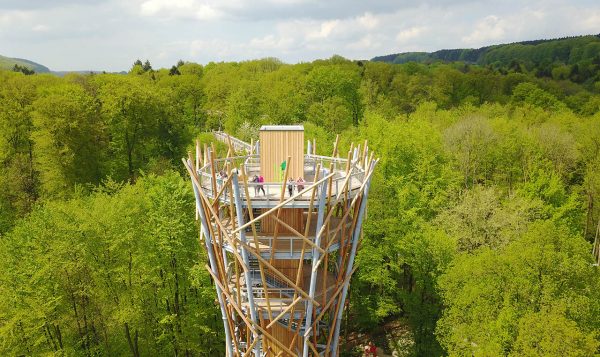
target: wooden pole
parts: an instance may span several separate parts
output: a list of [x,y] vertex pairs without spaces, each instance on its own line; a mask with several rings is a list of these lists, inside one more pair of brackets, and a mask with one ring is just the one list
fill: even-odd
[[[312,186],[314,187],[311,192],[311,196],[308,209],[307,220],[305,226],[304,237],[308,239],[312,217],[312,213],[314,204],[314,200],[316,195],[317,190],[317,186]],[[303,267],[304,263],[304,258],[306,247],[306,243],[307,242],[303,241],[300,258],[298,262],[298,266],[296,278],[296,284],[300,286],[300,280],[302,276]],[[317,165],[317,170],[315,173],[314,181],[317,181],[319,176],[320,170],[320,164]],[[289,330],[291,329],[291,325],[293,320],[290,318],[288,329]],[[294,310],[292,308],[290,316],[293,316]],[[294,298],[296,298],[296,291],[294,294]],[[298,325],[298,331],[299,329],[299,323]]]
[[337,157],[338,153],[338,147],[340,136],[341,135],[337,134],[336,137],[334,144],[333,152],[332,153],[332,157]]
[[[250,221],[254,219],[254,215],[252,207],[252,201],[250,198],[247,180],[243,180],[244,187],[244,191],[246,198],[247,205],[249,217]],[[260,252],[259,242],[258,240],[256,228],[253,223],[251,226],[253,237],[253,243],[254,241],[256,251]],[[262,285],[266,290],[267,285],[263,266],[261,262],[258,262]],[[272,316],[272,312],[270,303],[270,299],[266,293],[267,312],[270,318]],[[244,177],[246,177],[245,167],[242,164],[241,170]]]
[[257,217],[234,230],[231,234],[234,234],[254,223],[257,221],[262,219],[274,213],[280,208],[286,204],[291,202],[298,197],[309,191],[334,175],[335,174],[331,173],[330,174],[320,179],[300,192],[296,193],[291,197],[277,205],[271,208]]
[[279,219],[281,212],[281,204],[285,198],[285,193],[291,160],[291,156],[288,156],[286,162],[286,167],[280,193],[280,201],[279,199],[280,206],[277,210],[273,237],[271,251],[270,259],[270,263],[273,264],[275,251],[276,249],[276,244],[278,235],[279,223]]

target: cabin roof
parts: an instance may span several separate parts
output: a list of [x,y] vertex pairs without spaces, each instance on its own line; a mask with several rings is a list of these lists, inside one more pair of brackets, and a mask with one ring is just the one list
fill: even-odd
[[303,125],[265,125],[261,126],[260,131],[303,131],[304,129]]

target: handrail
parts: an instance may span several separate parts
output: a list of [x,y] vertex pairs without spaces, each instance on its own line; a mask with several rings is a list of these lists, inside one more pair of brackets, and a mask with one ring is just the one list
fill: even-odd
[[230,141],[231,139],[232,145],[240,147],[248,152],[252,151],[251,150],[251,146],[250,144],[232,136],[222,131],[213,131],[213,134],[219,141],[227,143],[228,139],[228,137]]
[[241,155],[229,157],[223,158],[218,158],[213,161],[218,162],[219,162],[235,160],[240,159],[251,157],[255,157],[259,156],[254,154],[252,155]]
[[332,157],[319,155],[313,154],[304,154],[305,159],[307,158],[311,158],[331,161],[335,161],[345,163],[348,161],[346,158],[336,157]]
[[[247,182],[248,188],[255,188],[249,190],[250,199],[265,201],[267,205],[279,203],[279,197],[282,187],[282,182]],[[205,171],[199,170],[198,175],[199,182],[203,189],[209,197],[214,197],[212,186],[212,175]],[[332,189],[329,195],[338,195],[343,188],[343,184],[347,177],[343,171],[337,171],[338,177],[332,178]],[[313,185],[315,181],[306,181],[299,185],[296,181],[290,183],[286,183],[283,189],[287,191],[288,185],[292,185],[294,194],[298,190],[298,186],[303,186],[307,187]],[[362,183],[365,173],[351,168],[350,175],[350,180],[355,179]],[[310,194],[305,194],[296,198],[295,201],[305,201],[310,199]],[[221,186],[225,180],[217,178],[217,191],[221,190]],[[229,195],[221,195],[220,200],[225,203],[229,203]],[[246,200],[246,192],[241,192],[241,198]],[[356,188],[350,185],[348,191],[350,192]]]
[[[225,163],[230,162],[234,163],[238,160],[244,160],[242,164],[245,166],[248,180],[247,184],[250,189],[248,193],[251,199],[266,203],[267,206],[279,204],[282,189],[287,191],[290,184],[293,186],[293,192],[298,191],[299,186],[303,186],[308,187],[314,184],[314,181],[305,181],[299,185],[297,182],[288,183],[276,182],[250,182],[251,172],[256,172],[256,168],[260,165],[260,156],[256,154],[217,159],[213,162],[216,168],[225,167]],[[333,166],[332,188],[330,194],[338,197],[344,187],[344,182],[347,178],[346,171],[348,160],[340,158],[322,156],[310,154],[304,154],[304,159],[305,175],[315,174],[317,163],[320,163],[323,170],[329,171],[327,163],[330,162]],[[209,197],[214,198],[216,194],[213,190],[211,163],[208,163],[197,171],[199,182],[202,188]],[[363,181],[365,176],[365,170],[355,163],[351,163],[349,173],[350,177],[348,193],[355,189],[357,186],[352,184],[353,180]],[[310,194],[305,194],[295,198],[294,201],[306,201],[310,200]],[[219,200],[224,203],[230,203],[230,198],[228,194],[219,196]],[[224,180],[217,178],[217,192],[219,191]],[[247,199],[245,192],[241,192],[241,197],[244,201]],[[308,166],[312,166],[312,170]]]

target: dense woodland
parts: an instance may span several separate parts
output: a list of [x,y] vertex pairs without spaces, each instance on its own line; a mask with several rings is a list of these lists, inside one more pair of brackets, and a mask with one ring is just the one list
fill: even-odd
[[[366,140],[381,159],[373,180],[363,238],[342,336],[371,332],[391,320],[407,326],[401,338],[389,339],[387,349],[396,349],[401,356],[468,355],[557,355],[588,356],[600,353],[600,276],[592,248],[600,223],[600,81],[541,77],[525,68],[501,70],[458,62],[447,64],[393,64],[333,58],[288,66],[275,59],[201,65],[181,62],[171,68],[154,70],[149,62],[138,61],[126,75],[108,74],[54,76],[0,71],[0,355],[224,355],[222,328],[210,279],[202,268],[206,257],[199,247],[191,187],[179,163],[195,139],[212,140],[207,131],[221,128],[244,140],[256,138],[260,124],[304,124],[307,138],[317,138],[317,153],[330,155],[336,132],[341,134],[341,147]],[[341,345],[345,354],[352,354],[352,348]]]
[[447,62],[463,61],[467,63],[476,64],[489,67],[504,73],[511,71],[522,72],[526,71],[538,77],[544,77],[560,80],[567,79],[579,83],[593,83],[599,80],[598,65],[600,65],[600,35],[593,35],[569,37],[558,39],[526,41],[514,43],[488,46],[476,49],[459,49],[441,50],[433,52],[409,52],[375,57],[373,60],[394,63],[418,62],[422,63]]

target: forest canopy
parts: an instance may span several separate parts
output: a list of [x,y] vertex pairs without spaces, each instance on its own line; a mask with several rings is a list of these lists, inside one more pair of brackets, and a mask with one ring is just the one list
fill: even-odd
[[[572,76],[573,69],[552,68],[556,75],[540,76],[535,67],[502,68],[464,63],[395,64],[334,58],[291,65],[272,58],[235,63],[196,64],[181,61],[168,69],[154,69],[149,62],[136,61],[128,74],[71,74],[61,78],[46,74],[27,75],[11,71],[0,72],[0,355],[72,354],[77,355],[224,355],[222,329],[210,280],[202,267],[206,260],[199,247],[191,188],[180,164],[197,137],[204,143],[212,140],[210,130],[224,130],[244,140],[256,139],[260,124],[304,124],[306,138],[316,138],[318,154],[330,155],[338,132],[342,153],[353,142],[367,141],[381,159],[372,183],[362,245],[341,335],[375,331],[379,325],[398,320],[407,328],[402,338],[389,339],[385,348],[406,355],[592,355],[600,352],[600,276],[592,248],[600,227],[600,63],[590,62],[584,82]],[[341,347],[344,353],[352,353],[350,345]]]

